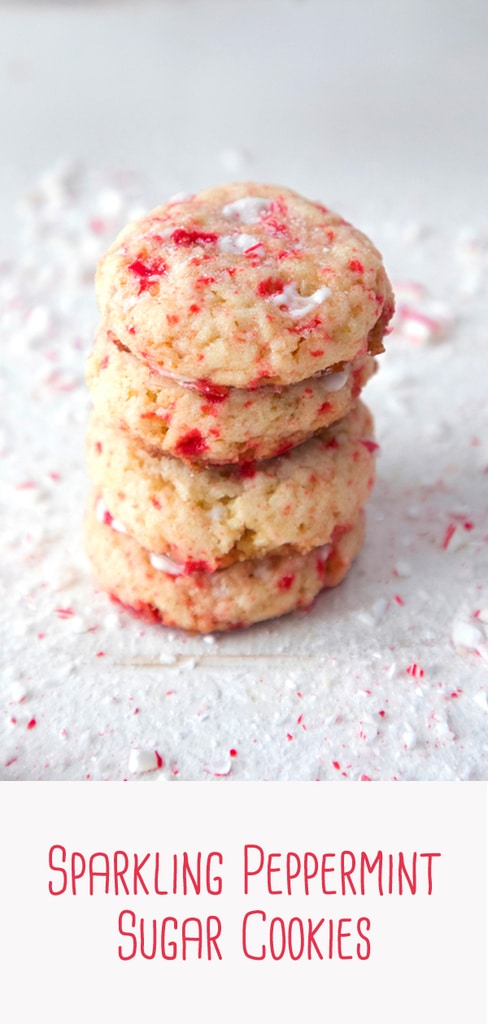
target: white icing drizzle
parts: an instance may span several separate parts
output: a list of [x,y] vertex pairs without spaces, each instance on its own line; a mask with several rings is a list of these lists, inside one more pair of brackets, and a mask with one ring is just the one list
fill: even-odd
[[175,562],[167,556],[163,554],[156,554],[151,552],[149,555],[149,560],[153,568],[159,571],[162,571],[170,575],[174,576],[183,575],[183,570],[182,566]]
[[349,372],[347,368],[334,373],[326,374],[320,379],[321,387],[324,392],[335,392],[340,390],[346,383],[349,377]]
[[272,204],[272,200],[260,197],[252,196],[247,196],[223,206],[222,213],[226,219],[243,223],[250,223],[257,222],[264,213],[268,212]]
[[331,552],[332,548],[332,544],[327,544],[317,548],[317,552],[323,560],[327,560]]
[[259,244],[259,240],[254,236],[243,233],[236,235],[224,235],[219,238],[217,245],[218,251],[230,254],[241,254]]
[[276,305],[280,307],[285,307],[289,315],[294,318],[300,318],[311,312],[325,300],[331,294],[331,290],[326,286],[322,286],[309,296],[302,296],[298,291],[296,282],[292,282],[284,286],[283,291],[271,297],[271,301]]

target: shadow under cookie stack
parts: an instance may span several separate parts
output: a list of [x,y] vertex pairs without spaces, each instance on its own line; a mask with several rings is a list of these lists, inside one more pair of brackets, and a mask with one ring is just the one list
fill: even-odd
[[342,581],[364,538],[364,507],[374,481],[375,448],[372,417],[358,396],[372,373],[393,308],[392,291],[378,252],[366,237],[331,211],[284,188],[243,183],[215,188],[159,207],[121,233],[99,264],[96,293],[102,316],[86,374],[94,405],[87,437],[87,462],[93,489],[86,515],[86,547],[98,584],[122,604],[165,624],[203,633],[240,627],[310,605],[321,590]]

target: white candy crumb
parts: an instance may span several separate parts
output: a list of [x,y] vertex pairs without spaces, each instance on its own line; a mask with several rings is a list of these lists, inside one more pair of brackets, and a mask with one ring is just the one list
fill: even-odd
[[455,648],[470,650],[474,651],[483,643],[483,636],[479,628],[472,623],[462,620],[458,620],[454,622],[451,635],[452,642]]
[[154,569],[161,571],[173,576],[177,576],[182,575],[182,566],[175,562],[166,555],[151,553],[149,555],[149,560]]
[[405,749],[409,750],[414,749],[417,743],[417,737],[415,732],[408,723],[404,727],[402,735],[402,742]]
[[17,680],[12,683],[11,690],[12,701],[13,700],[19,703],[23,702],[27,698],[28,694],[24,685],[20,680]]
[[263,197],[249,196],[237,200],[224,206],[222,212],[225,219],[242,223],[256,223],[264,213],[268,212],[272,205],[272,201]]
[[248,250],[260,244],[258,239],[254,236],[245,233],[236,235],[224,235],[219,238],[217,245],[218,251],[230,254],[243,254]]
[[473,701],[480,707],[484,710],[488,712],[488,702],[487,695],[484,691],[480,691],[473,697]]
[[130,753],[129,762],[129,772],[132,774],[142,774],[156,770],[158,767],[158,759],[155,751],[146,749],[132,749]]

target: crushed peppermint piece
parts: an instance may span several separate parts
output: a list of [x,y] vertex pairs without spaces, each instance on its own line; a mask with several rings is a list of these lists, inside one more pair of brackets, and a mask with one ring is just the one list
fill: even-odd
[[161,757],[156,750],[142,749],[133,748],[130,753],[129,760],[129,772],[132,774],[142,774],[155,771],[162,767],[163,762]]

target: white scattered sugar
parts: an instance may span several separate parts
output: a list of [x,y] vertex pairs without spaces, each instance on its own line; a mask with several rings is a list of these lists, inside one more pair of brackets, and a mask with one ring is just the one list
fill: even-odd
[[159,766],[157,755],[155,751],[147,749],[132,749],[129,758],[129,772],[132,774],[142,774],[157,770]]
[[296,282],[291,282],[285,286],[281,292],[271,296],[270,301],[281,308],[285,308],[289,315],[293,318],[300,318],[315,310],[315,308],[322,304],[325,300],[331,294],[331,290],[326,286],[322,286],[313,293],[307,296],[300,295]]
[[488,711],[488,699],[486,691],[479,691],[473,698],[474,702],[485,711]]
[[216,643],[216,639],[214,635],[212,634],[206,634],[203,638],[203,642],[207,644],[208,645],[213,645]]

